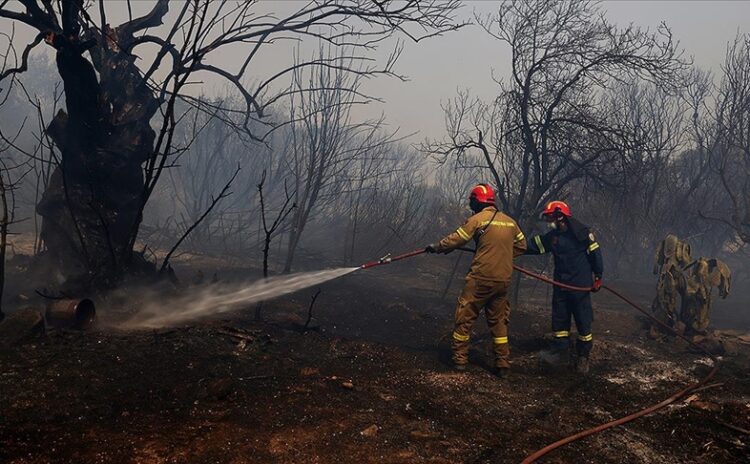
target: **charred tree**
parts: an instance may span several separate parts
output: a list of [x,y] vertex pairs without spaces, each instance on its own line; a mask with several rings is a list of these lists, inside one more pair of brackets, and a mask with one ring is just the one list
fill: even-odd
[[[133,18],[130,0],[116,6],[126,5],[130,20],[114,28],[108,24],[105,2],[98,2],[98,19],[92,19],[93,6],[80,0],[20,0],[16,2],[0,2],[0,19],[4,23],[21,24],[38,32],[34,40],[26,46],[16,66],[3,70],[0,81],[26,71],[30,52],[44,40],[56,50],[56,64],[65,87],[66,109],[57,113],[47,131],[60,152],[59,161],[36,209],[43,220],[41,235],[47,253],[69,290],[113,286],[125,273],[155,272],[155,266],[134,252],[144,210],[163,173],[183,148],[175,147],[174,134],[181,117],[174,110],[178,99],[194,111],[211,111],[252,140],[262,140],[283,122],[268,119],[269,109],[298,90],[272,91],[281,80],[305,68],[324,67],[362,75],[394,75],[392,68],[400,47],[383,67],[348,67],[353,62],[366,63],[361,53],[352,53],[348,60],[313,59],[275,68],[249,86],[245,79],[259,51],[276,43],[310,37],[323,39],[332,47],[368,51],[396,32],[416,41],[462,26],[453,21],[453,13],[459,5],[458,0],[441,0],[424,4],[415,0],[374,2],[326,0],[293,7],[290,12],[278,18],[260,2],[220,2],[208,0],[189,0],[182,2],[155,0],[145,16]],[[230,83],[245,104],[243,109],[217,107],[183,92],[194,73],[212,74]],[[211,65],[211,57],[230,47],[245,47],[245,58],[229,69]],[[152,62],[144,62],[135,55],[135,48],[145,45],[156,47]],[[172,5],[176,6],[167,28],[159,28]]]
[[[722,70],[723,74],[715,96],[716,103],[711,112],[705,102],[701,102],[700,109],[700,123],[696,125],[696,137],[700,149],[708,154],[704,167],[713,177],[712,190],[710,194],[708,207],[700,208],[699,215],[703,218],[726,227],[732,232],[738,245],[743,246],[750,244],[750,34],[737,35],[734,42],[729,45]],[[695,118],[699,118],[697,110]]]
[[4,320],[3,304],[3,300],[5,281],[5,265],[8,231],[11,220],[11,213],[8,201],[8,195],[4,176],[4,172],[0,171],[0,321]]
[[[260,204],[263,233],[263,261],[262,266],[263,278],[267,280],[269,273],[269,259],[271,243],[274,236],[281,225],[282,225],[289,215],[296,207],[295,203],[290,204],[292,198],[289,194],[285,186],[285,200],[272,223],[269,226],[266,214],[266,204],[264,196],[264,186],[266,179],[266,171],[264,171],[261,180],[257,186]],[[262,311],[263,303],[259,302],[255,310],[255,320],[259,322],[262,318]]]
[[9,242],[10,228],[16,221],[16,200],[15,191],[18,187],[20,181],[29,171],[28,167],[24,164],[10,164],[6,159],[2,158],[3,154],[8,148],[4,143],[0,147],[0,321],[4,320],[3,305],[3,301],[5,282],[5,266],[7,249]]
[[[318,68],[309,73],[295,72],[293,90],[300,98],[292,100],[289,129],[291,158],[289,168],[294,184],[294,202],[297,206],[291,216],[284,273],[291,272],[300,241],[309,223],[320,210],[335,203],[348,187],[346,176],[357,161],[375,156],[377,152],[394,141],[394,134],[383,133],[384,122],[382,118],[360,122],[354,120],[353,109],[357,106],[366,104],[373,99],[362,92],[362,73],[352,74],[336,68]],[[345,68],[351,69],[357,64],[343,56],[321,47],[317,55],[319,60],[346,62]]]
[[[569,198],[573,184],[582,179],[598,175],[609,166],[616,165],[624,144],[633,139],[624,129],[613,122],[604,107],[604,92],[613,85],[626,79],[637,79],[655,83],[664,88],[676,88],[687,65],[665,24],[652,33],[632,26],[621,28],[606,20],[599,1],[585,0],[513,0],[500,4],[496,13],[477,17],[477,21],[490,37],[511,48],[510,78],[499,82],[499,93],[493,101],[485,102],[462,92],[445,106],[447,135],[443,140],[424,143],[423,150],[444,159],[459,158],[474,154],[480,158],[497,188],[499,206],[518,221],[522,229],[531,232],[535,215],[549,200]],[[518,297],[517,274],[511,299],[515,303]]]
[[261,212],[261,216],[263,231],[263,262],[262,269],[264,278],[268,278],[269,260],[271,242],[277,231],[287,218],[297,207],[296,203],[292,203],[293,193],[290,197],[285,185],[285,200],[281,207],[278,211],[272,223],[269,225],[267,218],[267,214],[266,204],[264,196],[264,186],[266,179],[266,172],[264,171],[260,182],[257,186],[259,197]]
[[[123,270],[147,270],[147,262],[129,260],[131,231],[139,215],[144,183],[142,164],[149,159],[153,151],[155,134],[149,123],[159,107],[159,100],[152,90],[143,84],[143,76],[135,64],[136,57],[124,51],[134,40],[134,33],[145,28],[159,25],[167,9],[165,1],[147,16],[110,30],[87,29],[84,35],[80,36],[80,3],[66,0],[63,4],[63,27],[61,31],[49,33],[46,40],[56,49],[56,64],[64,85],[67,111],[60,110],[46,130],[61,152],[60,160],[37,207],[37,212],[43,219],[41,236],[51,260],[73,288],[110,287]],[[91,62],[82,55],[85,51],[90,51]]]
[[671,32],[663,25],[654,33],[633,27],[619,28],[604,17],[600,2],[588,0],[505,1],[495,14],[477,17],[477,22],[490,36],[511,49],[511,67],[509,80],[500,81],[498,97],[488,104],[463,92],[445,106],[447,135],[443,140],[425,143],[422,149],[443,159],[463,157],[468,154],[477,154],[497,188],[499,201],[503,209],[518,220],[522,228],[527,228],[540,206],[557,197],[565,197],[574,181],[594,175],[618,155],[629,134],[612,122],[604,108],[603,93],[608,87],[627,79],[639,79],[656,83],[665,88],[675,88],[687,64],[672,39]]

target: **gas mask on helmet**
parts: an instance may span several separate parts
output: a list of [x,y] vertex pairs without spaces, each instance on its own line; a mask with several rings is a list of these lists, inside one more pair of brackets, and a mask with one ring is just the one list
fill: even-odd
[[564,216],[557,213],[554,216],[542,215],[542,218],[547,222],[547,226],[552,230],[561,230],[561,224],[564,220]]

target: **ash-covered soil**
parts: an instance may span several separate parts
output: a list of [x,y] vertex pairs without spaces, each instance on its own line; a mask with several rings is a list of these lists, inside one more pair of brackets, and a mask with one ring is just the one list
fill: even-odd
[[[179,327],[127,332],[112,328],[138,310],[137,292],[110,299],[121,303],[100,304],[101,326],[85,332],[55,331],[25,344],[0,348],[0,463],[84,462],[189,463],[514,463],[554,440],[656,403],[710,371],[710,359],[673,340],[650,340],[637,313],[605,296],[596,295],[595,343],[591,376],[584,379],[565,369],[550,372],[539,367],[536,356],[548,328],[547,288],[527,282],[511,319],[512,377],[500,380],[490,374],[490,343],[483,319],[476,325],[470,370],[458,374],[446,365],[454,304],[460,281],[441,299],[446,275],[437,273],[424,264],[422,268],[390,267],[355,274],[324,284],[314,307],[313,330],[302,331],[314,287],[263,305],[264,322],[253,321],[254,307]],[[747,345],[738,342],[712,384],[719,383],[648,417],[573,443],[548,455],[543,462],[642,463],[712,463],[745,462],[750,454],[750,436],[738,429],[750,429],[750,370]]]

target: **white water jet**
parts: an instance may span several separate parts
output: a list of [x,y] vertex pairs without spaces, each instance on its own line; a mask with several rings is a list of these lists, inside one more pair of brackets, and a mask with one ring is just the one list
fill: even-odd
[[144,307],[130,319],[119,326],[123,329],[136,329],[169,327],[205,317],[219,314],[245,307],[251,304],[288,294],[329,281],[356,271],[360,267],[352,267],[300,273],[273,277],[249,284],[227,287],[210,287],[167,302],[153,302]]

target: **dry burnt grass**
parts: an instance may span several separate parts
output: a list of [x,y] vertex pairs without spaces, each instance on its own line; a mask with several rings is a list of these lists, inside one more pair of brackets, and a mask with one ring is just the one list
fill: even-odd
[[[465,373],[453,373],[445,364],[457,283],[446,300],[439,299],[442,276],[431,274],[426,264],[423,270],[392,266],[326,283],[315,307],[316,331],[300,331],[314,288],[265,305],[266,323],[252,322],[252,310],[239,311],[222,320],[204,320],[187,327],[134,332],[97,328],[87,332],[55,331],[40,340],[1,350],[0,362],[0,463],[82,462],[311,463],[356,462],[417,463],[513,463],[551,441],[654,403],[710,369],[706,359],[674,341],[648,341],[635,313],[605,297],[597,296],[595,363],[587,380],[565,371],[541,371],[534,356],[548,327],[544,288],[529,285],[512,319],[513,376],[499,381],[488,372],[489,342],[483,320],[477,325],[472,367]],[[745,352],[726,361],[716,380],[725,384],[702,392],[689,403],[682,401],[654,415],[577,442],[552,453],[543,462],[748,462],[750,437],[721,424],[750,428],[750,373]],[[102,308],[102,319],[117,320],[133,308]]]

